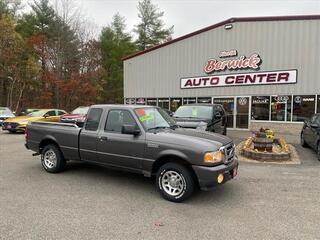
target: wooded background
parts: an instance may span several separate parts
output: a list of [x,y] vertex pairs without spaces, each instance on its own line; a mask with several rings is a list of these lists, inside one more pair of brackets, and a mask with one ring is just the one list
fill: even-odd
[[0,106],[6,106],[17,112],[24,108],[59,108],[69,111],[76,107],[98,103],[123,103],[123,69],[122,58],[137,51],[146,49],[169,40],[173,32],[173,26],[166,28],[162,20],[163,12],[149,0],[143,0],[137,4],[137,13],[140,21],[132,31],[127,31],[124,17],[117,13],[113,16],[112,22],[105,26],[97,36],[92,32],[92,28],[77,6],[75,1],[69,0],[36,0],[30,4],[31,11],[25,11],[26,6],[15,0],[0,0]]

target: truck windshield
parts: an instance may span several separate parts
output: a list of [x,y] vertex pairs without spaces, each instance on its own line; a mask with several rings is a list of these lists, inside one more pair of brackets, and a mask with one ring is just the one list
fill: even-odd
[[175,126],[176,125],[174,120],[163,110],[159,108],[153,108],[147,107],[149,108],[139,108],[135,109],[135,112],[138,117],[139,121],[142,123],[146,130],[156,129],[161,128],[171,128]]
[[185,106],[180,106],[174,114],[174,116],[172,117],[179,118],[192,118],[207,119],[211,119],[213,114],[213,108],[210,106],[205,106],[187,105],[183,105]]

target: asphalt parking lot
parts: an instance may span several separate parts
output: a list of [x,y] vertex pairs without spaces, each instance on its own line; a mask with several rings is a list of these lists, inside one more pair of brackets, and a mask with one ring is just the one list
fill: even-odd
[[24,148],[24,134],[10,134],[0,131],[0,239],[300,239],[320,239],[320,164],[312,150],[296,146],[302,160],[302,165],[281,165],[240,163],[239,174],[237,178],[210,192],[199,192],[186,202],[178,204],[163,200],[155,189],[153,180],[137,175],[115,171],[75,162],[70,162],[65,172],[57,174],[48,174],[42,168],[38,157],[33,157],[31,152]]

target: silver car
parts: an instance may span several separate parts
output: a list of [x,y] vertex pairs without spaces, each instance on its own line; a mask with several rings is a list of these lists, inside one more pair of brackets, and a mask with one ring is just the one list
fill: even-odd
[[0,126],[2,126],[4,120],[9,119],[7,118],[15,117],[14,113],[7,107],[0,107]]

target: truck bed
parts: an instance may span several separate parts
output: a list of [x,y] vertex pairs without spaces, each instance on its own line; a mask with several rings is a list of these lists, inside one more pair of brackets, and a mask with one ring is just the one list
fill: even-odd
[[80,160],[78,146],[79,148],[79,135],[81,131],[81,128],[74,124],[64,123],[40,122],[30,122],[27,127],[28,136],[27,141],[27,147],[32,150],[36,152],[40,153],[42,145],[46,141],[50,141],[54,143],[59,143],[59,146],[65,158],[67,159]]

